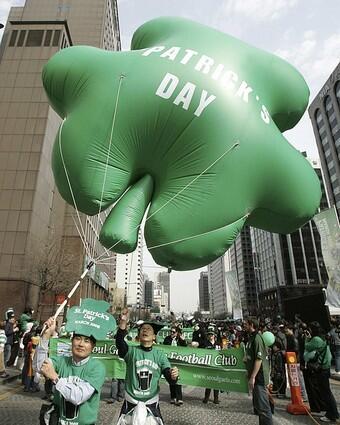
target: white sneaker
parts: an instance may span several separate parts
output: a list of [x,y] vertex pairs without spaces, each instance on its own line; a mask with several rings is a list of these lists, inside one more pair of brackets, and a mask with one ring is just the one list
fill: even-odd
[[311,415],[313,416],[320,417],[324,417],[326,412],[325,411],[319,412],[315,412],[311,411]]
[[323,416],[319,418],[321,422],[325,422],[334,423],[337,421],[333,420],[332,420],[325,416]]

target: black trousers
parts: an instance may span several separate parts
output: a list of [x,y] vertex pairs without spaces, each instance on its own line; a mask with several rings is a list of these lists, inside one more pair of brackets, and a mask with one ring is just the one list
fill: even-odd
[[[159,418],[163,421],[160,410],[159,403],[157,402],[158,403],[148,404],[147,407],[152,412],[153,416]],[[125,400],[124,401],[123,405],[121,409],[120,416],[124,414],[126,414],[136,407],[136,405]]]
[[335,420],[339,418],[339,415],[336,402],[332,392],[331,392],[329,380],[330,376],[330,369],[323,369],[322,371],[316,374],[318,383],[323,401],[326,407],[326,413],[325,415],[328,419]]
[[312,372],[307,369],[304,369],[303,372],[304,379],[309,402],[310,408],[312,412],[319,412],[327,410],[327,405],[324,401],[323,395],[321,393],[321,389],[319,385],[317,374]]
[[169,384],[170,390],[170,395],[171,399],[176,399],[177,401],[182,400],[182,386],[178,384]]
[[[205,388],[205,395],[204,397],[207,401],[209,398],[211,393],[211,389],[207,388],[206,390]],[[214,400],[217,399],[218,399],[219,391],[220,390],[213,390],[214,394]]]

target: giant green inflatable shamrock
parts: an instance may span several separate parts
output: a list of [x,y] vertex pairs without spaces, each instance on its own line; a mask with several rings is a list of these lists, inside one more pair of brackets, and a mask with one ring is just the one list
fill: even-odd
[[123,254],[136,248],[138,228],[149,204],[148,218],[145,225],[145,236],[148,247],[157,263],[179,270],[193,269],[208,264],[226,251],[233,242],[244,224],[279,233],[291,233],[311,218],[318,207],[321,194],[318,178],[305,158],[288,143],[281,133],[295,125],[304,113],[308,101],[309,91],[301,75],[289,64],[277,57],[248,45],[230,36],[196,23],[178,18],[159,18],[144,24],[134,34],[131,52],[109,52],[89,47],[74,47],[60,51],[45,66],[43,76],[44,87],[54,108],[64,120],[55,143],[52,162],[56,183],[63,198],[83,212],[92,215],[111,206],[118,200],[102,227],[100,237],[103,245]]

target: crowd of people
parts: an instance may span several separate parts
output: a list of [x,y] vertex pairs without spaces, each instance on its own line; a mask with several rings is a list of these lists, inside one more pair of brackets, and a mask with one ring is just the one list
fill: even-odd
[[[259,424],[271,425],[275,398],[286,398],[288,388],[286,362],[286,352],[294,352],[297,359],[302,400],[309,403],[311,414],[319,417],[321,422],[335,422],[339,417],[336,403],[330,387],[331,365],[335,367],[334,376],[340,375],[340,320],[334,320],[330,331],[326,333],[318,322],[304,323],[298,316],[294,322],[285,321],[280,316],[273,319],[258,320],[251,318],[235,322],[209,320],[186,323],[182,320],[172,320],[169,325],[169,334],[159,343],[167,345],[218,350],[241,347],[244,351],[244,360],[248,373],[248,384],[253,396],[254,413],[259,416]],[[75,395],[72,385],[66,375],[71,369],[73,374],[81,370],[73,368],[84,364],[83,360],[89,356],[96,342],[93,338],[80,335],[72,335],[73,364],[62,364],[60,359],[33,365],[35,351],[43,352],[46,360],[49,339],[58,335],[55,322],[51,319],[43,324],[47,330],[42,334],[42,326],[34,320],[34,311],[28,308],[17,318],[12,308],[7,310],[5,320],[0,322],[0,378],[6,378],[8,374],[7,369],[13,366],[22,370],[22,381],[25,391],[35,392],[40,390],[41,375],[45,376],[45,393],[44,398],[58,400],[58,392],[65,398],[68,415],[72,409],[73,415],[84,403],[88,406],[81,410],[87,412],[89,407],[98,406],[100,390],[105,378],[105,373],[97,364],[90,366],[96,369],[95,377],[88,371],[89,377],[82,386],[82,396]],[[164,375],[169,384],[169,402],[177,406],[184,404],[182,387],[178,382],[178,369],[172,368],[166,357],[155,345],[157,333],[165,324],[154,322],[145,322],[139,326],[137,338],[140,344],[137,348],[126,343],[126,337],[129,326],[137,326],[128,320],[127,309],[118,318],[119,327],[115,337],[119,355],[127,364],[127,379],[113,379],[111,397],[107,403],[123,401],[120,423],[124,424],[125,419],[143,401],[149,413],[157,419],[159,424],[163,423],[158,401],[158,383],[160,376]],[[219,404],[219,389],[205,388],[202,400],[204,404],[208,403],[213,392],[213,404]],[[270,348],[266,345],[262,336],[267,330],[275,336]],[[192,338],[187,340],[183,335],[183,327],[192,327]],[[153,365],[153,371],[149,375],[143,365]],[[95,416],[91,415],[92,419],[95,424]]]

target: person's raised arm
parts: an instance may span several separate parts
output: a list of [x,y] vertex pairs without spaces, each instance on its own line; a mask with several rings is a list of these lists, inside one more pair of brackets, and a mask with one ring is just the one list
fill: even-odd
[[125,340],[125,337],[127,333],[127,326],[129,315],[128,309],[125,307],[122,311],[120,317],[117,334],[116,335],[116,344],[118,351],[118,353],[119,357],[124,358],[126,355],[128,351],[128,346]]
[[34,361],[36,370],[40,371],[43,364],[46,360],[48,356],[48,350],[49,340],[54,333],[56,328],[56,323],[54,318],[50,317],[43,325],[43,333],[41,336],[39,344],[36,349]]

